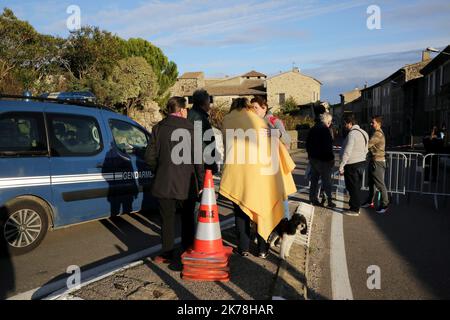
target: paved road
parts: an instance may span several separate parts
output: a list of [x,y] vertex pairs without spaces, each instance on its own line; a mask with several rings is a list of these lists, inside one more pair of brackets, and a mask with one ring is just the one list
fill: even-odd
[[[348,268],[348,278],[354,299],[435,299],[450,298],[450,228],[450,214],[444,209],[435,212],[431,197],[412,197],[410,204],[404,198],[399,205],[393,205],[388,214],[380,215],[365,209],[360,217],[343,217],[343,233],[346,256],[345,261]],[[70,265],[78,265],[85,269],[90,269],[96,266],[147,248],[159,244],[159,220],[157,215],[147,216],[136,214],[72,227],[50,233],[39,248],[27,255],[0,260],[0,298],[9,297],[35,288],[66,275],[66,268]],[[312,261],[319,262],[321,272],[314,296],[327,299],[333,298],[330,264],[330,237],[332,216],[341,213],[321,208],[316,211],[316,223],[322,222],[320,231],[312,236],[323,238],[322,247],[313,248]],[[299,190],[305,186],[304,173],[306,166],[306,157],[304,153],[298,153],[293,157],[297,164],[294,177]],[[367,268],[372,265],[380,266],[381,275],[381,290],[371,290],[367,289]],[[228,204],[222,203],[220,210],[223,219],[232,211]],[[307,199],[307,194],[303,193],[302,201]],[[317,254],[324,255],[319,259],[314,259]],[[441,208],[445,208],[444,202],[440,204]]]
[[[9,297],[31,290],[67,276],[66,271],[68,266],[73,265],[80,266],[82,271],[90,269],[100,265],[148,248],[160,244],[159,230],[160,220],[157,214],[150,215],[132,214],[75,226],[65,229],[50,232],[39,247],[33,251],[25,255],[0,259],[0,300]],[[221,200],[219,210],[222,219],[228,216],[231,211],[229,204]]]
[[[355,299],[450,299],[450,215],[448,210],[434,211],[432,198],[417,196],[409,204],[405,201],[397,206],[393,206],[387,214],[379,215],[372,210],[364,209],[360,217],[344,217],[344,233],[350,281]],[[372,265],[380,266],[381,289],[368,290],[367,285],[367,268]]]
[[[33,251],[25,255],[0,259],[0,299],[11,297],[67,277],[67,267],[74,265],[80,266],[82,271],[88,270],[159,244],[160,219],[157,214],[150,215],[132,214],[70,227],[70,228],[50,232],[39,247]],[[219,199],[219,210],[222,220],[229,216],[232,211],[232,207],[230,202]],[[296,180],[301,186],[305,168],[300,165],[297,171]],[[215,181],[217,190],[219,181]]]
[[[435,211],[432,196],[413,195],[409,200],[401,195],[399,204],[392,204],[388,213],[381,215],[370,209],[363,209],[359,217],[342,216],[341,239],[332,236],[332,222],[336,215],[342,215],[339,211],[316,207],[315,226],[313,233],[313,247],[310,266],[310,275],[314,283],[310,296],[319,299],[332,299],[349,289],[352,299],[450,299],[450,214],[448,207],[449,199],[440,199],[440,210]],[[366,282],[373,271],[368,275],[369,266],[378,266],[380,271],[381,288],[370,290]],[[333,265],[330,258],[333,254],[331,250],[340,247],[331,242],[342,240],[345,252],[342,260],[345,266],[340,265],[339,261]],[[303,167],[307,164],[304,155],[296,158]],[[348,198],[345,194],[343,201],[344,208],[348,206]],[[333,280],[331,268],[338,271]],[[341,271],[347,268],[347,274]],[[346,281],[350,288],[345,288]],[[306,192],[303,199],[307,199]],[[337,286],[333,292],[333,286]]]

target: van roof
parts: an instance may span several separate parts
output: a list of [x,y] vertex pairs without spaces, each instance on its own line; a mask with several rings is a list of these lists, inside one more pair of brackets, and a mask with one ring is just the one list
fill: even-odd
[[71,100],[59,99],[40,97],[27,96],[13,95],[8,95],[0,94],[0,99],[3,100],[3,99],[8,100],[29,100],[41,102],[48,102],[58,104],[60,104],[78,106],[90,108],[93,108],[105,110],[116,113],[115,111],[108,107],[97,104],[82,101],[78,100]]

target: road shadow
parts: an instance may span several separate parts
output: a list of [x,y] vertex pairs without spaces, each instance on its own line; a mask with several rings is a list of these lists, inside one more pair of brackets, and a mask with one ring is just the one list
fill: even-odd
[[198,299],[194,294],[175,279],[172,275],[161,268],[156,264],[150,261],[146,260],[144,264],[153,272],[168,286],[173,290],[179,299],[184,300],[196,300]]
[[398,206],[392,205],[390,209],[386,214],[380,215],[370,212],[368,216],[385,237],[393,246],[396,251],[408,261],[409,266],[413,269],[415,274],[422,284],[429,288],[432,293],[439,299],[450,299],[450,215],[447,208],[443,208],[439,211],[433,210],[433,201],[431,196],[419,196],[414,199],[410,200],[410,204],[403,198]]
[[[125,216],[116,216],[109,219],[100,220],[100,223],[116,237],[124,245],[125,249],[116,245],[118,253],[97,261],[81,266],[80,265],[81,273],[81,281],[84,281],[83,277],[83,273],[96,267],[112,262],[129,255],[151,247],[159,243],[159,235],[152,235],[141,230],[126,220]],[[55,282],[67,279],[72,274],[61,273],[45,283],[42,287],[33,294],[32,300],[39,299],[48,294],[45,287],[46,285],[50,285]]]
[[[157,265],[150,261],[146,262],[147,267],[153,272],[157,274],[161,280],[173,290],[179,299],[184,300],[213,299],[225,299],[244,300],[248,299],[259,300],[270,300],[272,297],[273,286],[276,279],[276,271],[278,267],[279,259],[275,254],[271,253],[266,260],[261,259],[254,256],[257,251],[257,245],[253,242],[250,249],[251,257],[245,257],[235,254],[231,256],[229,261],[230,271],[230,282],[194,282],[181,279],[181,273],[182,267],[181,262],[176,271],[170,267],[162,265]],[[237,243],[236,230],[233,228],[222,231],[222,237],[225,245],[236,247]],[[291,285],[283,280],[278,279],[285,287],[293,289]],[[268,270],[267,266],[268,264],[274,264]]]
[[[309,300],[330,300],[312,289],[308,286],[307,276],[303,272],[299,271],[297,267],[291,263],[286,261],[286,271],[294,278],[299,281],[304,285],[305,289],[306,299]],[[299,292],[291,286],[285,286],[284,284],[283,289],[284,287],[283,294],[283,298],[289,300],[299,296]]]

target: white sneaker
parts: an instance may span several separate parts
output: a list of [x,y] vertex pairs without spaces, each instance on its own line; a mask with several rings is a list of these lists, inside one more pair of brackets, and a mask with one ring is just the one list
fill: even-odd
[[345,215],[350,216],[358,216],[360,215],[360,211],[359,210],[357,211],[350,210],[346,210],[342,213]]
[[376,212],[380,214],[386,213],[388,211],[388,207],[387,206],[385,207],[380,207]]

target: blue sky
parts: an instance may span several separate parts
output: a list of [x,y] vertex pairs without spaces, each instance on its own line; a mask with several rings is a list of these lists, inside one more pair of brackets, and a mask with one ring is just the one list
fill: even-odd
[[[66,19],[70,15],[65,12],[68,6],[74,4],[80,7],[82,24],[94,25],[125,38],[140,37],[148,40],[162,48],[169,58],[177,63],[180,73],[188,71],[203,71],[210,77],[241,74],[254,69],[269,75],[291,69],[294,63],[304,73],[315,77],[323,82],[322,99],[333,103],[339,101],[339,93],[351,90],[356,86],[361,87],[366,82],[370,85],[386,77],[405,64],[417,62],[421,57],[420,51],[429,46],[440,48],[450,44],[450,0],[345,0],[341,1],[313,0],[210,1],[206,0],[160,1],[130,0],[126,1],[58,0],[22,1],[0,0],[0,7],[12,8],[18,17],[29,21],[39,32],[67,37]],[[366,25],[368,5],[378,5],[381,10],[381,30],[369,30]]]

